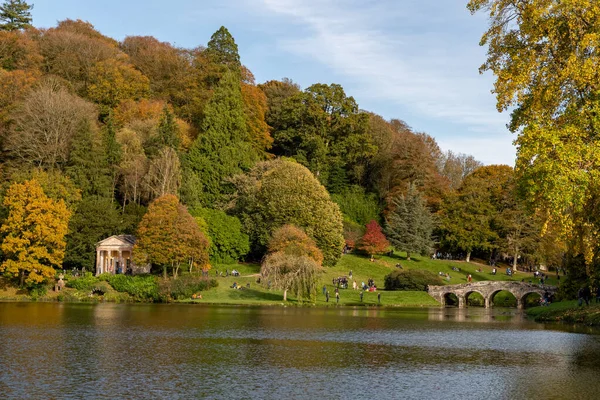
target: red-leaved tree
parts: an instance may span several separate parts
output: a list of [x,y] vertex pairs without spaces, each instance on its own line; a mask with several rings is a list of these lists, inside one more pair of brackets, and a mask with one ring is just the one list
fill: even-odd
[[389,248],[390,244],[383,233],[380,225],[375,221],[375,220],[371,220],[366,226],[365,234],[361,238],[358,243],[358,249],[366,252],[372,256],[375,254],[379,254],[385,252]]

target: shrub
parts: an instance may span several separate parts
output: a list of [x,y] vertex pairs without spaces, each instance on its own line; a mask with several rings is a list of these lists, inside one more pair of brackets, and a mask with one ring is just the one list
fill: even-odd
[[126,292],[136,300],[143,301],[159,301],[159,296],[157,278],[150,275],[143,275],[131,276],[119,274],[115,275],[109,274],[103,274],[98,277],[104,281],[108,282],[112,288],[119,292]]
[[384,284],[386,290],[426,291],[428,285],[442,285],[443,283],[440,277],[431,271],[423,270],[397,270],[392,272],[385,277]]
[[95,285],[99,282],[99,279],[91,274],[93,273],[87,272],[84,276],[77,278],[71,278],[66,282],[66,286],[72,288],[82,291],[91,291]]
[[178,300],[189,298],[195,293],[213,288],[218,286],[218,282],[214,279],[207,279],[201,276],[185,275],[175,279],[160,279],[158,283],[158,288],[160,299],[166,302],[173,300],[173,299]]

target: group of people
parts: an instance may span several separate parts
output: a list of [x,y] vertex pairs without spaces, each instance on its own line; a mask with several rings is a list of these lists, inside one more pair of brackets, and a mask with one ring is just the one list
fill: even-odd
[[215,271],[215,275],[218,277],[226,277],[230,275],[230,274],[233,276],[240,276],[240,273],[235,269],[234,268],[231,272],[231,274],[227,268],[225,271],[226,272],[220,271],[217,268]]
[[[584,301],[586,305],[589,305],[591,301],[592,293],[589,286],[588,285],[584,285],[579,289],[577,294],[578,300],[578,305],[581,307]],[[595,290],[595,301],[596,303],[600,303],[600,286],[598,286]]]

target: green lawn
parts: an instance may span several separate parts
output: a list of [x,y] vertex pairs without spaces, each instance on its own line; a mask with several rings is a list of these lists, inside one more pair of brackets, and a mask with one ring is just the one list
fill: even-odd
[[[504,268],[499,268],[496,275],[491,274],[492,268],[486,265],[456,261],[432,260],[425,257],[412,257],[411,261],[407,261],[405,256],[397,255],[391,257],[385,256],[377,257],[373,263],[367,257],[350,254],[342,257],[335,267],[325,268],[318,285],[317,306],[336,305],[334,290],[332,279],[342,276],[348,276],[351,269],[358,284],[372,277],[378,288],[383,289],[384,277],[396,268],[395,264],[400,263],[404,269],[423,269],[438,273],[449,273],[451,277],[449,284],[467,283],[467,274],[472,274],[473,281],[490,280],[512,280],[517,281],[533,279],[530,273],[517,272],[511,277],[507,276]],[[256,282],[261,267],[256,264],[236,264],[234,265],[216,265],[210,272],[210,277],[218,280],[220,286],[202,293],[203,298],[196,302],[227,304],[259,304],[266,305],[283,303],[283,292],[274,290],[269,290]],[[439,304],[425,292],[399,291],[391,291],[365,292],[361,304],[358,290],[352,290],[352,281],[350,281],[349,288],[340,290],[340,305],[365,305],[374,306],[379,304],[377,294],[381,292],[381,306],[434,306]],[[216,270],[223,273],[227,269],[229,273],[233,269],[240,271],[241,277],[216,277]],[[325,300],[321,289],[325,285],[330,294],[329,305]],[[298,304],[295,298],[288,293],[288,304]],[[244,287],[243,291],[231,288],[234,282]],[[453,271],[452,267],[460,268],[460,272]],[[554,284],[551,279],[548,284]]]

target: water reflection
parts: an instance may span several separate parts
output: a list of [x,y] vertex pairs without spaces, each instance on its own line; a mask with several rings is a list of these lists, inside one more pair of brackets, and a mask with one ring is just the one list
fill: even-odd
[[280,398],[351,398],[364,396],[384,398],[595,398],[600,386],[596,377],[600,371],[597,361],[600,351],[599,335],[581,335],[567,327],[548,326],[529,322],[515,309],[451,308],[416,309],[207,307],[190,305],[42,304],[0,303],[0,388],[4,398]]

